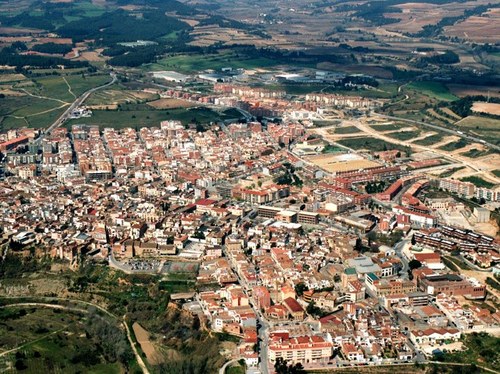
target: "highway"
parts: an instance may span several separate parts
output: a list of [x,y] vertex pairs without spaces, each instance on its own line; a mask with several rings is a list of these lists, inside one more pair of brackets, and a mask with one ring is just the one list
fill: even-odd
[[104,85],[93,88],[87,91],[77,98],[55,122],[50,126],[46,130],[41,136],[34,140],[34,144],[38,144],[42,141],[45,134],[49,134],[55,129],[61,126],[69,117],[74,110],[83,104],[86,99],[93,93],[99,90],[110,86],[116,83],[117,79],[116,74],[112,72],[110,75],[112,78],[112,80]]
[[468,135],[464,133],[459,133],[455,130],[450,129],[425,122],[421,122],[404,118],[392,116],[383,115],[372,111],[371,114],[377,116],[388,119],[397,120],[419,125],[423,125],[432,129],[448,133],[462,138],[468,140],[481,143],[493,149],[500,151],[500,146],[495,145],[491,143],[489,143],[484,140],[480,138]]

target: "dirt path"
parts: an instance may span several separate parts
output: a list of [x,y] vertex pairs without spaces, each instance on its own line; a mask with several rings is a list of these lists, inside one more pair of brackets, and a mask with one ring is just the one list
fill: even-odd
[[71,104],[62,100],[49,97],[37,95],[33,94],[28,91],[24,89],[20,90],[29,96],[41,99],[49,100],[59,102],[62,104],[66,104],[68,105]]
[[146,355],[148,362],[152,365],[158,365],[163,361],[157,351],[155,347],[152,343],[150,339],[150,335],[148,331],[144,329],[141,325],[136,322],[131,326],[135,335],[137,341],[140,345],[142,350]]
[[77,96],[72,92],[72,89],[69,83],[66,79],[67,78],[63,76],[63,79],[66,84],[68,87],[68,91],[76,100]]
[[41,341],[50,336],[60,332],[64,330],[66,328],[61,328],[61,329],[54,331],[41,337],[31,341],[25,343],[15,348],[0,353],[0,357],[4,356],[11,353],[15,352],[31,344]]
[[[87,313],[88,311],[84,309],[68,307],[62,305],[46,303],[33,302],[31,303],[14,303],[2,306],[1,308],[12,306],[32,306],[45,307],[55,309],[59,309],[82,312]],[[150,374],[150,372],[145,364],[136,347],[131,335],[130,330],[126,322],[124,314],[122,322],[123,326],[124,325],[129,343],[132,349],[138,363],[142,370],[144,374]],[[75,299],[67,299],[55,297],[53,298],[47,298],[54,300],[63,300],[67,302],[73,302],[82,304],[90,306],[98,309],[107,315],[111,317],[116,320],[118,318],[113,314],[99,305],[84,301]],[[15,299],[14,297],[5,297],[8,299],[10,298]]]
[[144,374],[150,374],[150,373],[141,356],[137,350],[137,349],[133,340],[131,334],[128,324],[127,325],[125,318],[125,314],[123,317],[123,323],[126,329],[128,339],[138,363],[142,370]]

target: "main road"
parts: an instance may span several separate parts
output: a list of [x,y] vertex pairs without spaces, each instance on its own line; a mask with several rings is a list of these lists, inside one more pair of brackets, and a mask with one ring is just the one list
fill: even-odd
[[74,110],[83,104],[86,99],[93,93],[99,90],[110,86],[116,83],[117,77],[115,73],[111,71],[110,76],[113,77],[111,81],[105,84],[91,89],[87,91],[77,98],[53,124],[47,128],[45,132],[41,136],[34,140],[34,144],[39,144],[43,140],[44,134],[49,134],[55,129],[61,126],[69,117]]

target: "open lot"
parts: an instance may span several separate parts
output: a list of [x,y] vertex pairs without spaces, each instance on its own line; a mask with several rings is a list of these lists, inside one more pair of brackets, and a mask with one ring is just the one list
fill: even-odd
[[165,99],[161,99],[149,102],[150,103],[147,104],[156,109],[164,109],[183,108],[187,108],[191,107],[198,106],[198,104],[185,100],[177,99],[163,98]]
[[475,102],[472,107],[472,111],[477,112],[486,113],[495,115],[500,116],[500,104],[494,103],[479,102]]
[[307,159],[321,168],[329,172],[340,172],[345,171],[358,170],[376,166],[380,165],[373,161],[368,160],[358,155],[352,154],[342,154],[338,155],[330,154],[325,154],[323,155],[311,156],[307,157]]

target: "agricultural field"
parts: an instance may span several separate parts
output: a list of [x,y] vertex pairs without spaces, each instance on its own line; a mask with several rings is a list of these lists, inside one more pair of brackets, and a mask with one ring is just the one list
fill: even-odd
[[417,130],[415,131],[404,131],[394,132],[386,134],[388,136],[395,139],[403,141],[408,141],[412,139],[417,138],[421,133],[421,132]]
[[0,99],[0,129],[4,131],[9,129],[27,126],[37,128],[49,127],[66,109],[75,99],[86,91],[92,88],[103,84],[109,82],[110,78],[108,75],[93,75],[89,76],[77,75],[51,76],[34,77],[31,81],[26,80],[12,85],[6,92],[4,97]]
[[437,133],[426,137],[422,139],[417,140],[412,143],[414,143],[418,145],[426,146],[430,146],[437,143],[441,142],[443,140],[444,134],[440,133]]
[[447,101],[452,101],[458,99],[455,95],[453,95],[445,85],[441,83],[437,82],[422,81],[420,82],[416,82],[410,83],[407,87],[420,93],[435,99]]
[[494,43],[498,40],[498,36],[500,33],[500,9],[491,9],[479,16],[472,16],[461,22],[455,24],[444,29],[446,35],[454,37],[464,38],[471,41],[482,43]]
[[112,108],[116,108],[118,105],[128,103],[137,103],[146,102],[158,99],[158,95],[148,93],[140,91],[122,89],[122,87],[114,85],[111,89],[100,90],[94,93],[86,100],[85,105],[95,109],[106,109],[106,107]]
[[460,155],[471,158],[477,158],[485,156],[496,152],[495,150],[487,149],[470,148],[467,152],[460,153]]
[[493,97],[500,97],[500,90],[495,86],[476,86],[457,84],[448,84],[446,85],[452,94],[459,97],[472,96],[485,95],[489,95]]
[[353,126],[345,126],[343,127],[337,127],[328,131],[328,133],[333,134],[338,134],[342,135],[347,134],[354,134],[362,132],[357,127]]
[[494,103],[479,102],[475,102],[472,107],[472,111],[476,112],[485,113],[493,115],[500,116],[500,104]]
[[395,145],[397,144],[387,142],[383,140],[374,138],[365,137],[361,138],[343,139],[336,142],[348,148],[356,150],[366,150],[376,152],[393,149],[403,149],[406,147]]
[[205,124],[235,117],[230,114],[224,113],[220,114],[208,108],[203,107],[189,108],[161,109],[153,110],[149,105],[145,104],[136,105],[134,104],[123,104],[119,110],[94,110],[92,117],[83,119],[77,119],[68,121],[67,125],[70,126],[76,124],[84,123],[90,125],[97,125],[101,127],[125,128],[130,127],[134,128],[159,126],[160,122],[166,120],[178,120],[186,125],[190,123],[200,123]]
[[377,131],[382,131],[380,132],[389,131],[396,131],[402,129],[403,127],[407,127],[410,125],[406,124],[404,124],[398,125],[400,124],[387,123],[383,123],[381,124],[370,124],[370,127]]
[[500,120],[475,116],[469,116],[454,124],[458,127],[458,128],[471,131],[479,136],[485,140],[490,142],[494,144],[500,144]]
[[148,105],[154,108],[155,109],[165,109],[184,108],[188,108],[196,106],[198,106],[198,104],[185,100],[177,99],[163,98],[165,99],[161,99],[149,102]]
[[250,58],[232,51],[218,53],[220,54],[196,55],[179,55],[166,57],[153,64],[144,65],[144,69],[148,71],[173,70],[182,73],[193,73],[210,69],[217,70],[227,67],[249,69],[263,68],[276,66],[279,62],[266,58]]
[[[126,367],[117,360],[107,357],[107,352],[103,352],[101,344],[88,334],[89,315],[57,309],[26,307],[9,307],[0,310],[2,324],[0,324],[0,352],[11,350],[11,353],[4,353],[0,359],[0,370],[8,373],[19,372],[36,374],[40,373],[55,372],[76,373],[80,372],[93,373],[121,373]],[[91,318],[101,318],[94,314]]]
[[467,141],[462,138],[461,138],[456,141],[452,141],[443,145],[439,147],[439,149],[450,152],[463,148],[466,146],[467,146]]

